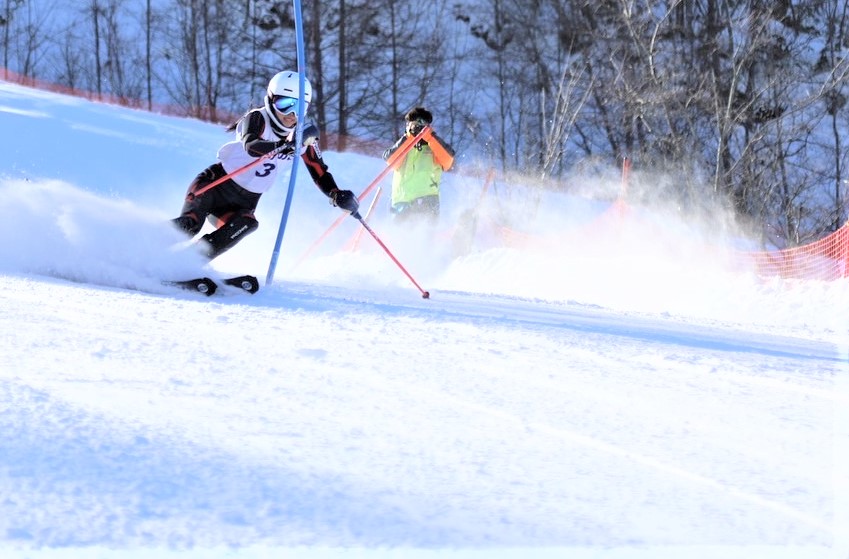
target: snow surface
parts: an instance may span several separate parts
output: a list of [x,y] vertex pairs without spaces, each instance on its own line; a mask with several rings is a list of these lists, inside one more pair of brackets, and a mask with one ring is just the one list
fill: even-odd
[[[445,176],[441,232],[399,231],[386,218],[385,195],[375,209],[374,230],[432,298],[426,299],[367,234],[354,252],[346,249],[359,228],[349,217],[313,252],[307,250],[339,216],[300,170],[274,282],[253,296],[229,292],[211,299],[162,287],[158,278],[251,273],[265,279],[287,190],[287,178],[259,202],[260,229],[207,270],[166,221],[179,212],[186,186],[228,138],[222,127],[88,102],[0,82],[0,551],[2,559],[132,558],[514,558],[849,557],[849,282],[769,281],[730,271],[695,246],[684,225],[658,212],[652,228],[521,252],[478,239],[468,253],[454,251],[451,232],[462,211],[476,207],[484,182],[463,166]],[[605,205],[501,183],[479,205],[499,203],[519,225],[544,233],[594,220]],[[380,159],[328,151],[326,159],[339,184],[359,192],[384,168]]]

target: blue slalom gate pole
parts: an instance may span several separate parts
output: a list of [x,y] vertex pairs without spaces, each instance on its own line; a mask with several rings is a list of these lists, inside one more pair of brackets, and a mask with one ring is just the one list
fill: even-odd
[[301,147],[305,114],[304,94],[306,66],[304,52],[303,20],[300,0],[293,0],[296,28],[297,57],[299,80],[299,99],[295,141],[295,150],[291,168],[289,184],[279,227],[266,278],[266,285],[270,285],[273,281],[276,266],[289,214],[297,176],[298,162]]

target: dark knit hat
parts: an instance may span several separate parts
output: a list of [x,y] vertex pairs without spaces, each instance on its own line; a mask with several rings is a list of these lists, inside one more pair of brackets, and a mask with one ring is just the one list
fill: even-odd
[[405,115],[405,121],[410,122],[421,120],[428,124],[433,123],[433,118],[432,113],[423,107],[416,107],[411,110]]

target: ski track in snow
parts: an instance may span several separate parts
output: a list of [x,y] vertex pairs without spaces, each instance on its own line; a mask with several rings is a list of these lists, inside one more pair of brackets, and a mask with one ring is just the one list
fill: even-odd
[[[793,340],[762,335],[752,343],[716,329],[704,344],[694,336],[648,335],[676,327],[662,321],[622,322],[606,310],[486,298],[467,311],[427,308],[432,301],[398,306],[363,302],[350,293],[347,305],[301,285],[215,301],[179,297],[169,306],[155,296],[53,282],[48,288],[74,322],[66,325],[48,310],[37,329],[23,330],[5,364],[19,371],[8,380],[6,400],[30,411],[7,429],[22,432],[41,415],[53,418],[47,432],[34,432],[40,451],[22,446],[20,460],[44,465],[22,480],[37,480],[35,501],[16,503],[14,518],[39,525],[31,510],[55,508],[70,492],[106,498],[88,514],[77,511],[88,539],[75,539],[80,526],[50,527],[28,537],[47,545],[84,545],[101,542],[129,545],[163,545],[153,534],[165,532],[177,544],[232,545],[245,539],[279,545],[534,545],[650,542],[676,544],[700,533],[677,507],[701,503],[715,523],[734,520],[736,536],[724,543],[744,544],[764,537],[759,527],[765,513],[789,541],[822,543],[829,530],[830,439],[831,405],[849,403],[830,388],[839,363],[826,344],[799,341],[796,349],[777,351]],[[14,314],[33,316],[44,291],[40,281],[7,277],[3,292],[17,295],[3,304]],[[115,500],[133,502],[142,522],[129,532],[119,527],[127,518],[99,514]],[[632,508],[647,507],[660,530],[649,535],[620,516]],[[463,338],[465,344],[447,369],[439,348],[443,339]],[[763,472],[764,461],[779,453],[789,439],[798,453]],[[398,330],[408,333],[416,347],[399,347],[389,335]],[[305,516],[322,526],[318,540],[302,523]],[[226,524],[225,534],[203,532],[198,525]],[[204,325],[200,339],[193,337],[186,316]],[[41,355],[35,371],[20,367],[33,354]],[[333,331],[335,350],[316,341]],[[251,325],[256,322],[279,325],[260,333]],[[296,319],[297,330],[286,327],[293,317],[307,313],[311,320]],[[369,347],[359,348],[363,330],[370,330]],[[137,324],[156,325],[139,336]],[[644,480],[664,478],[662,487]],[[310,452],[297,450],[308,439]]]

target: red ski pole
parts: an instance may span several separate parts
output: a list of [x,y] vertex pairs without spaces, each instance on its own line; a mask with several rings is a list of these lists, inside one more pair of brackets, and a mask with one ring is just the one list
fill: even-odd
[[[359,228],[349,242],[346,248],[347,250],[352,252],[357,250],[364,230],[365,229]],[[378,187],[372,200],[363,218],[364,221],[367,221],[382,193],[382,187]]]
[[[386,161],[386,166],[379,174],[357,197],[360,203],[383,179],[388,174],[393,170],[397,162],[405,156],[430,130],[431,126],[426,126],[418,134],[411,138],[407,138],[397,150]],[[300,257],[294,266],[296,267],[306,259],[344,220],[347,214],[342,213],[331,225]]]
[[421,293],[423,298],[429,299],[429,292],[422,289],[422,288],[411,275],[391,252],[388,248],[380,239],[372,229],[363,219],[359,212],[355,212],[350,215],[356,219],[357,219],[393,261],[410,280]]
[[191,194],[196,197],[228,180],[237,175],[257,165],[263,161],[276,155],[288,147],[284,145],[276,148],[245,165],[210,183],[205,185]]

